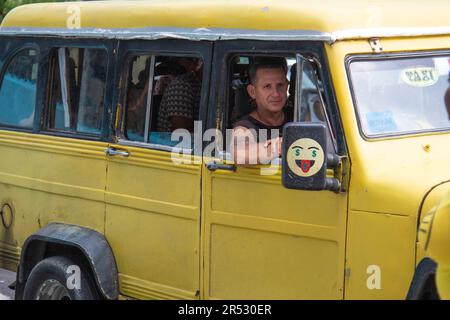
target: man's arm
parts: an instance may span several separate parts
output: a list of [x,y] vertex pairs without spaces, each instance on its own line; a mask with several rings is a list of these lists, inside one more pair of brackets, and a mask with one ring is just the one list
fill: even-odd
[[253,134],[256,132],[245,127],[235,127],[233,130],[231,151],[235,164],[244,166],[260,164],[267,164],[272,160],[279,157],[281,154],[281,146],[282,140],[280,137],[266,141],[266,142],[257,143],[256,136]]

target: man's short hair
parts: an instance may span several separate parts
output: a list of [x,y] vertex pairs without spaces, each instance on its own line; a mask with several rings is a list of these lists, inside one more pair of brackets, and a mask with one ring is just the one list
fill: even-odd
[[255,57],[249,69],[249,79],[251,84],[255,83],[257,71],[260,69],[282,69],[285,75],[287,74],[287,66],[286,59],[285,59],[281,57]]

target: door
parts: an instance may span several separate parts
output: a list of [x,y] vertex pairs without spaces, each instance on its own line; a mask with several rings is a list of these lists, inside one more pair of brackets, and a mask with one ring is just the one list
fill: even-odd
[[[203,170],[203,240],[204,256],[203,295],[206,299],[343,299],[345,238],[347,203],[347,194],[327,191],[303,191],[286,189],[281,185],[280,166],[276,165],[276,173],[262,175],[264,166],[236,167],[224,165],[218,167],[204,165]],[[275,43],[230,41],[218,43],[215,49],[215,82],[227,84],[228,90],[216,90],[215,96],[222,111],[215,115],[220,129],[230,128],[230,115],[234,110],[232,104],[238,104],[239,83],[245,84],[245,66],[254,55],[276,55],[286,57],[289,67],[296,53],[316,57],[322,66],[320,84],[328,114],[335,112],[331,97],[332,93],[329,87],[330,80],[326,72],[326,63],[322,43]],[[345,153],[340,137],[335,145],[341,155]],[[205,159],[206,164],[214,162],[225,163],[220,157]],[[303,86],[307,86],[307,74],[303,78]],[[339,135],[340,130],[333,129],[333,136]],[[329,125],[337,128],[338,124],[334,123]]]
[[[160,129],[165,92],[183,90],[183,88],[169,89],[187,71],[185,61],[192,62],[198,57],[203,64],[202,73],[198,64],[196,71],[201,79],[199,108],[196,112],[195,120],[202,120],[206,110],[211,56],[211,44],[207,42],[192,42],[177,40],[139,41],[120,41],[118,55],[118,86],[121,93],[117,100],[115,138],[117,142],[110,145],[108,151],[108,166],[106,196],[106,235],[115,254],[119,272],[120,291],[123,295],[145,299],[195,299],[199,297],[200,281],[200,213],[202,156],[192,142],[181,146],[183,153],[177,154],[175,147],[180,145],[170,140],[170,133]],[[179,163],[187,158],[193,161]],[[188,138],[195,137],[189,133]]]

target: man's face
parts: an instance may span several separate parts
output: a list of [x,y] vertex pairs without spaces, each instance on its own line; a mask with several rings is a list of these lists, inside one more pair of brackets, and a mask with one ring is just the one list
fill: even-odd
[[288,82],[282,68],[273,69],[271,68],[263,68],[257,70],[255,80],[253,84],[248,85],[247,90],[251,98],[256,101],[257,108],[270,112],[278,112],[282,110],[286,103],[287,99],[287,94]]

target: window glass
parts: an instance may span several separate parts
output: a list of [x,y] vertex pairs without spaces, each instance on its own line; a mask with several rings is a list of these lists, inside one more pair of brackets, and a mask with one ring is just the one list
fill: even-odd
[[126,92],[124,134],[128,140],[148,143],[191,148],[192,138],[184,145],[180,145],[180,139],[172,137],[172,133],[177,129],[183,129],[193,134],[195,121],[199,119],[199,114],[202,80],[202,60],[195,57],[182,57],[141,55],[132,57],[129,67],[128,83]]
[[[300,109],[298,122],[303,122],[322,123],[327,124],[326,120],[325,109],[320,98],[320,93],[324,94],[321,81],[317,75],[314,64],[306,60],[302,65],[302,70],[301,85],[299,88],[302,94],[300,101],[299,108]],[[295,101],[296,95],[295,89],[296,85],[296,72],[297,64],[295,58],[287,58],[288,65],[292,65],[289,69],[288,73],[290,81],[289,92],[289,98],[294,105]]]
[[408,58],[397,59],[365,61],[353,61],[350,65],[350,70],[354,96],[362,130],[368,136],[373,136],[387,134],[394,134],[450,128],[450,58],[446,56],[434,57]]
[[33,128],[34,113],[36,100],[36,89],[38,70],[38,57],[36,49],[27,49],[19,52],[11,61],[8,65],[1,82],[0,95],[0,124],[14,126],[24,128]]
[[63,131],[69,131],[90,134],[100,134],[102,127],[102,119],[104,107],[106,77],[107,73],[107,54],[105,50],[101,49],[61,48],[54,51],[53,58],[50,92],[50,99],[48,117],[48,128]]
[[[253,55],[236,55],[230,57],[229,91],[227,113],[225,124],[225,129],[236,128],[248,128],[256,142],[262,142],[282,135],[284,125],[292,121],[312,123],[322,123],[327,126],[328,152],[335,152],[335,141],[330,121],[328,119],[325,106],[323,102],[324,92],[323,84],[319,76],[319,64],[314,57],[299,56],[301,74],[298,89],[296,85],[297,79],[297,54],[281,56],[255,54]],[[277,125],[271,125],[271,121],[264,122],[261,117],[271,118],[267,115],[274,110],[283,112],[282,121]],[[279,71],[283,72],[287,85],[283,83]],[[224,150],[229,150],[231,145],[224,142]],[[298,110],[294,110],[297,103]],[[280,103],[284,104],[280,109]]]
[[148,89],[149,78],[150,62],[151,60],[149,55],[135,57],[131,63],[126,102],[126,137],[130,140],[143,142],[144,140],[146,108],[149,88]]
[[[249,96],[247,87],[250,83],[249,76],[249,69],[253,60],[260,58],[264,58],[264,56],[234,56],[231,61],[231,76],[229,104],[230,109],[227,128],[231,128],[238,120],[254,111],[256,107],[255,101]],[[300,122],[326,122],[324,107],[322,104],[316,84],[316,81],[320,86],[320,82],[311,63],[303,65],[303,72],[301,88],[302,96],[300,106]],[[283,57],[286,60],[287,70],[286,76],[289,83],[287,94],[287,100],[285,109],[292,113],[295,104],[296,94],[295,90],[296,84],[296,57]]]

